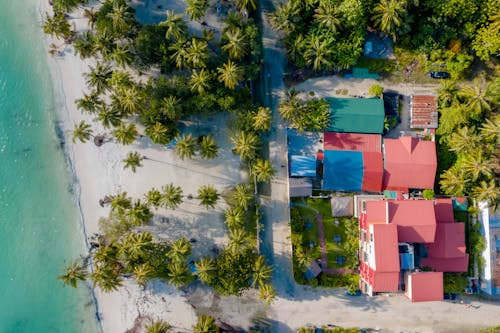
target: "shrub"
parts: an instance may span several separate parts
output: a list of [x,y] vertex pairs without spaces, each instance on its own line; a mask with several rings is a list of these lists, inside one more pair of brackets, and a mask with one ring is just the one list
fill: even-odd
[[424,199],[429,199],[427,200],[433,199],[435,198],[435,194],[433,190],[431,189],[426,189],[423,191],[423,195]]
[[369,88],[368,93],[370,94],[377,97],[381,97],[384,89],[383,87],[377,84],[374,84]]

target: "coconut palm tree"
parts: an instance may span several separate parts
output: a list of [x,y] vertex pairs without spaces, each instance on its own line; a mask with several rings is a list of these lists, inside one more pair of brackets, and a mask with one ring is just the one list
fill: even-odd
[[123,158],[124,165],[124,169],[126,169],[130,168],[132,172],[134,172],[135,173],[137,168],[142,166],[141,161],[142,163],[143,157],[137,152],[129,152],[126,158],[124,160]]
[[257,111],[253,117],[253,126],[254,130],[259,131],[269,131],[271,127],[271,122],[272,118],[270,109],[266,107],[259,107]]
[[318,6],[315,11],[314,18],[315,22],[323,29],[326,29],[335,34],[340,27],[341,25],[341,13],[338,8],[335,4],[329,1],[320,1]]
[[134,115],[140,111],[141,109],[143,98],[143,94],[136,85],[128,87],[115,87],[115,93],[112,97],[112,104],[116,106],[124,115],[130,116]]
[[170,282],[177,288],[181,287],[189,282],[190,278],[189,270],[185,263],[177,261],[172,261],[174,262],[171,262],[167,265],[169,282]]
[[109,81],[109,84],[113,90],[118,91],[119,91],[132,88],[133,89],[137,89],[138,87],[134,82],[132,78],[130,73],[122,70],[115,69],[112,71],[112,75]]
[[308,65],[312,65],[313,70],[328,69],[332,67],[332,62],[331,60],[333,52],[334,52],[333,39],[320,36],[316,35],[311,35],[308,39],[308,46],[305,52],[304,56]]
[[440,107],[448,107],[450,106],[457,101],[458,94],[459,90],[455,82],[450,80],[445,80],[441,83],[441,87],[438,92],[438,102]]
[[133,56],[128,46],[124,45],[117,45],[115,49],[113,50],[111,54],[111,58],[115,61],[117,65],[123,68],[131,64],[133,60]]
[[481,136],[483,139],[495,144],[500,147],[500,115],[496,115],[498,116],[495,116],[490,119],[486,119],[481,128],[480,131]]
[[79,55],[81,59],[85,59],[91,57],[95,55],[94,36],[94,34],[90,31],[88,31],[83,34],[75,38],[75,39],[73,43],[75,54]]
[[210,89],[210,82],[212,78],[212,74],[207,70],[203,68],[203,69],[197,71],[193,70],[190,81],[191,89],[192,91],[196,91],[200,94],[204,93]]
[[244,184],[237,184],[234,189],[234,191],[232,195],[232,200],[235,206],[240,209],[247,210],[249,206],[254,199],[254,195],[252,193],[250,188]]
[[213,185],[203,185],[205,186],[201,186],[198,190],[198,196],[200,200],[201,200],[200,205],[204,206],[208,209],[209,207],[214,208],[219,198],[219,194],[216,189]]
[[202,257],[199,261],[195,263],[196,270],[196,274],[202,283],[209,283],[213,277],[213,273],[216,268],[215,265],[214,260],[208,257]]
[[500,189],[494,178],[488,181],[482,181],[476,186],[472,189],[472,193],[479,202],[483,201],[487,201],[490,206],[496,206],[499,200],[500,196]]
[[99,14],[95,11],[95,7],[90,7],[92,8],[85,8],[83,13],[83,17],[85,17],[91,29],[93,29],[98,17],[97,14]]
[[396,38],[396,29],[401,25],[402,19],[406,11],[404,6],[404,2],[397,0],[380,0],[380,3],[374,8],[373,12],[374,14],[372,18],[375,24],[375,26],[389,35],[395,40]]
[[205,68],[209,57],[208,50],[208,44],[205,40],[196,38],[192,38],[191,42],[188,47],[186,51],[187,52],[186,57],[187,63],[193,68]]
[[110,128],[111,126],[115,127],[120,125],[122,123],[120,111],[115,108],[103,107],[98,114],[98,118],[101,122],[105,128]]
[[176,186],[172,183],[165,185],[163,188],[162,205],[169,209],[176,209],[182,202],[182,191],[181,187],[177,186]]
[[455,151],[459,154],[466,154],[471,152],[478,148],[481,142],[479,135],[477,135],[474,127],[470,127],[464,126],[460,131],[452,133],[451,137],[450,137],[448,142],[451,151]]
[[235,87],[242,78],[243,72],[241,68],[230,60],[228,62],[223,64],[223,66],[217,68],[217,72],[219,73],[218,80],[224,83],[225,86],[230,89],[234,89]]
[[135,139],[138,135],[138,132],[135,124],[133,123],[128,124],[122,123],[121,123],[119,127],[116,128],[113,132],[113,134],[118,142],[124,145],[127,145],[133,143]]
[[54,16],[47,15],[44,20],[42,28],[44,33],[53,36],[57,38],[68,39],[72,37],[74,33],[71,29],[70,25],[67,21],[63,13],[59,12],[55,12]]
[[301,104],[297,97],[297,91],[293,88],[285,92],[285,98],[281,99],[278,108],[278,110],[284,120],[293,121],[300,110]]
[[184,39],[178,39],[176,42],[169,46],[169,50],[173,52],[170,56],[170,59],[175,62],[177,68],[182,68],[186,66],[188,62],[188,51],[189,43]]
[[470,180],[466,176],[464,170],[455,165],[441,174],[440,186],[442,190],[447,194],[454,195],[463,195],[468,184]]
[[152,188],[147,192],[145,196],[145,200],[147,203],[147,204],[156,208],[160,207],[162,203],[162,193],[158,190],[154,188]]
[[151,125],[146,128],[146,134],[149,136],[153,143],[160,144],[166,144],[170,141],[170,137],[169,128],[159,122],[157,122],[153,125]]
[[132,207],[126,213],[126,217],[129,222],[136,226],[146,225],[151,219],[153,215],[150,210],[147,204],[143,203],[138,199],[134,203]]
[[101,31],[98,31],[95,36],[94,39],[94,47],[96,52],[99,52],[104,59],[108,59],[111,55],[115,47],[116,47],[113,36],[109,33]]
[[78,285],[78,281],[85,281],[86,277],[87,277],[87,273],[86,269],[81,262],[75,261],[70,261],[68,265],[64,268],[64,273],[57,278],[62,281],[65,286],[70,286],[76,289]]
[[173,37],[177,40],[181,39],[182,37],[186,35],[187,31],[187,26],[181,14],[176,14],[170,10],[166,10],[166,20],[160,23],[161,26],[167,27],[166,34],[165,38],[169,39]]
[[154,321],[149,324],[146,324],[145,329],[146,327],[146,333],[166,333],[169,331],[170,327],[170,326],[167,322],[159,320],[160,321]]
[[465,156],[461,165],[466,174],[471,175],[473,181],[475,181],[482,175],[489,179],[493,176],[493,171],[496,165],[493,160],[488,159],[483,155],[481,151],[477,151],[473,154],[469,154]]
[[93,114],[98,113],[98,112],[104,105],[104,101],[100,98],[100,94],[95,91],[91,91],[89,94],[84,94],[82,98],[78,99],[75,101],[76,105],[79,110]]
[[272,268],[268,265],[267,264],[265,259],[263,256],[259,256],[255,262],[254,264],[253,271],[253,277],[252,286],[260,286],[264,285],[267,280],[271,277],[272,272]]
[[241,228],[234,228],[230,230],[229,235],[229,241],[227,247],[228,250],[232,253],[240,253],[244,251],[244,250],[248,248],[248,236],[244,229],[240,227]]
[[75,144],[78,139],[81,143],[84,143],[88,141],[92,136],[93,132],[90,125],[84,121],[82,120],[79,124],[74,123],[74,129],[72,133],[72,142]]
[[257,159],[253,165],[252,170],[258,182],[266,182],[270,180],[273,176],[274,174],[274,170],[270,161],[268,160]]
[[244,160],[253,160],[256,156],[256,152],[260,145],[260,141],[259,137],[255,134],[250,132],[240,131],[238,135],[232,138],[234,145],[233,151],[237,154]]
[[161,113],[171,120],[178,120],[180,117],[182,113],[181,100],[175,96],[174,95],[170,95],[170,96],[165,97],[161,100],[160,109]]
[[218,147],[213,136],[214,135],[206,135],[201,137],[201,141],[199,141],[200,154],[202,158],[207,159],[213,159],[218,156],[217,155],[218,151]]
[[310,251],[305,251],[300,247],[298,247],[295,252],[295,258],[297,262],[297,263],[300,267],[304,268],[310,264],[314,259]]
[[219,332],[219,328],[217,326],[213,317],[205,315],[201,315],[203,316],[200,316],[197,323],[193,328],[193,332],[196,333],[217,333]]
[[240,28],[235,28],[226,31],[224,35],[226,42],[222,45],[222,49],[228,54],[231,59],[237,59],[235,60],[241,59],[247,54],[248,50],[248,45],[246,41],[247,39],[243,32]]
[[249,12],[255,11],[257,8],[257,4],[255,0],[236,0],[236,4],[237,8],[241,11],[246,10]]
[[244,221],[244,215],[242,210],[238,208],[230,208],[225,211],[225,222],[228,228],[231,229],[237,228],[242,226]]
[[174,242],[170,245],[170,249],[167,254],[167,257],[172,261],[176,261],[181,262],[185,261],[188,255],[190,254],[191,250],[191,246],[189,242],[184,238],[180,238]]
[[489,86],[484,87],[477,81],[473,86],[467,85],[462,87],[460,94],[466,101],[467,109],[469,109],[473,118],[479,120],[481,115],[485,112],[491,111],[491,107],[494,100],[492,93]]
[[115,291],[122,286],[123,281],[119,274],[111,268],[107,266],[95,266],[92,274],[91,275],[92,280],[94,281],[94,285],[96,285],[105,292],[110,292]]
[[193,135],[189,134],[184,134],[179,138],[177,139],[176,150],[177,156],[183,160],[185,159],[183,158],[188,158],[190,159],[195,154],[196,144],[196,139],[191,136]]
[[153,245],[153,239],[152,235],[148,232],[144,232],[140,233],[129,233],[125,235],[121,243],[121,247],[119,249],[120,256],[123,260],[133,262],[137,261],[142,258],[145,258],[149,249],[151,249]]
[[274,299],[276,295],[276,291],[272,285],[264,283],[265,284],[259,285],[259,298],[264,301],[266,305],[269,305]]
[[116,195],[112,195],[110,196],[111,200],[110,204],[111,206],[111,210],[114,211],[119,212],[123,212],[128,209],[132,208],[132,202],[131,198],[127,196],[127,192],[121,192]]
[[133,15],[128,6],[120,1],[114,1],[113,4],[112,10],[108,13],[106,17],[111,20],[113,31],[117,33],[121,33],[125,32],[130,29],[133,21],[134,20]]
[[95,67],[90,66],[90,72],[85,74],[86,82],[88,86],[94,88],[97,93],[101,93],[108,89],[109,89],[109,80],[112,74],[112,70],[110,65],[106,63],[98,62]]
[[189,16],[191,21],[195,21],[201,19],[205,14],[208,7],[209,1],[207,0],[187,0],[187,6],[185,9],[185,13]]

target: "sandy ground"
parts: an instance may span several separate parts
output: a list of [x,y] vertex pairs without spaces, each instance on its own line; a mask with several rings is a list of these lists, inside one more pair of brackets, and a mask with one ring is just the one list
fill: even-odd
[[[241,170],[239,158],[231,153],[225,116],[204,117],[191,122],[186,122],[184,132],[199,134],[215,133],[215,137],[220,149],[218,158],[210,161],[204,161],[197,157],[191,160],[182,161],[176,155],[174,151],[151,143],[146,137],[138,139],[135,143],[129,146],[123,146],[113,142],[106,143],[101,147],[96,147],[93,143],[71,144],[71,132],[74,123],[84,120],[91,124],[95,134],[109,134],[110,130],[103,127],[87,115],[82,115],[76,108],[74,101],[81,97],[86,88],[83,73],[87,72],[93,61],[83,61],[74,54],[71,46],[66,46],[61,42],[47,38],[47,44],[54,43],[61,47],[61,55],[49,60],[56,87],[56,92],[63,122],[63,129],[67,136],[67,148],[79,185],[79,200],[83,214],[84,225],[87,235],[98,232],[98,218],[108,215],[108,208],[101,208],[98,200],[107,195],[125,191],[133,198],[141,198],[152,187],[160,188],[170,182],[182,187],[185,195],[191,194],[196,195],[199,186],[213,184],[221,193],[235,184],[244,181],[245,172]],[[133,328],[138,317],[167,320],[171,325],[180,328],[190,328],[195,322],[197,317],[194,308],[188,303],[185,292],[159,282],[151,283],[145,291],[130,281],[126,281],[125,286],[116,292],[105,294],[96,288],[95,292],[103,331],[117,333]],[[153,223],[145,228],[161,239],[172,240],[181,237],[198,240],[193,246],[193,258],[207,254],[214,245],[221,245],[226,242],[223,215],[224,204],[221,199],[215,209],[208,210],[200,205],[197,199],[187,200],[175,211],[161,209],[156,212]],[[136,151],[147,157],[136,173],[123,169],[122,160],[129,151]],[[86,21],[82,17],[82,12],[79,10],[71,15],[70,23],[79,31],[86,29]],[[43,1],[42,13],[49,9],[47,3]]]

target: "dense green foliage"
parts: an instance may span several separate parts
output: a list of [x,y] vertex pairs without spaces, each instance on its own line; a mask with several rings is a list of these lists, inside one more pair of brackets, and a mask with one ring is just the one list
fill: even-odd
[[444,292],[447,293],[464,293],[465,289],[467,286],[467,278],[466,274],[460,273],[444,273],[443,276],[443,284]]
[[306,101],[304,101],[298,98],[298,93],[293,87],[291,90],[287,91],[284,98],[280,102],[278,109],[283,119],[290,122],[290,128],[295,128],[300,131],[322,131],[326,129],[331,125],[330,110],[328,102],[324,99],[312,98]]

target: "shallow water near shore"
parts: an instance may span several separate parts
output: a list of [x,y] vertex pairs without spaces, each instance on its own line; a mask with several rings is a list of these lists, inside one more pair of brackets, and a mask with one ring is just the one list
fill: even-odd
[[95,316],[96,311],[89,289],[83,286],[76,290],[62,285],[56,278],[67,261],[84,253],[85,246],[72,176],[56,131],[57,116],[52,85],[39,21],[40,13],[39,0],[12,1],[0,0],[0,7],[0,131],[0,333],[40,333],[75,332],[90,333],[99,331]]

